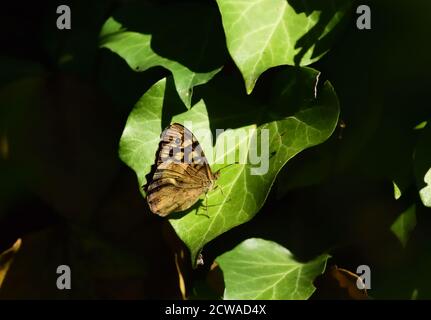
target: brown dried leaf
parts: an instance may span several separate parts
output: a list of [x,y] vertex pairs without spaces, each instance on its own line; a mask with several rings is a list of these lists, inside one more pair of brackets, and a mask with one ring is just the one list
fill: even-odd
[[2,285],[2,284],[11,265],[14,257],[20,248],[22,243],[21,239],[17,239],[13,246],[2,253],[0,255],[0,289]]

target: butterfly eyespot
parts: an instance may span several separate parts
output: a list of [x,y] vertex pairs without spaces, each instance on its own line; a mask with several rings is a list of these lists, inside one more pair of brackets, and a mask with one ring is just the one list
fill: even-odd
[[175,142],[178,146],[181,142],[180,138],[176,138]]

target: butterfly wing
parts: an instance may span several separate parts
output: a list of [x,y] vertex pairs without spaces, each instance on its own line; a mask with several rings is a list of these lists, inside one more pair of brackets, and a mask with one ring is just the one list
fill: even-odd
[[147,193],[147,201],[152,212],[161,216],[165,216],[173,212],[183,211],[194,205],[204,191],[202,187],[196,184],[185,181],[181,181],[175,178],[169,177],[170,178],[165,177],[157,180],[150,184]]
[[186,128],[179,124],[175,123],[171,125],[162,133],[156,161],[157,167],[151,181],[146,189],[147,193],[147,201],[152,212],[160,215],[165,216],[172,212],[184,211],[196,203],[201,195],[211,189],[215,178],[212,173],[202,149],[199,143],[192,133]]

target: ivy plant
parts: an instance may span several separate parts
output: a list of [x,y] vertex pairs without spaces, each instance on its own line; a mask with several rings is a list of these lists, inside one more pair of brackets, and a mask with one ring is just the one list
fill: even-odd
[[[331,1],[324,5],[316,5],[308,0],[300,3],[282,0],[241,1],[217,0],[217,5],[195,9],[213,21],[198,32],[191,26],[190,33],[172,46],[174,29],[164,25],[161,32],[152,27],[151,16],[160,14],[158,7],[145,7],[110,17],[103,26],[100,36],[100,47],[109,49],[124,59],[133,70],[141,72],[155,66],[164,67],[170,74],[154,83],[141,97],[133,107],[125,124],[119,145],[119,156],[137,175],[136,187],[142,192],[143,202],[146,195],[142,187],[147,183],[159,144],[161,131],[173,122],[189,125],[199,140],[214,172],[220,169],[221,175],[217,182],[217,188],[202,196],[199,202],[184,212],[170,214],[167,218],[178,236],[189,249],[193,266],[196,266],[197,257],[207,243],[233,228],[252,219],[265,204],[277,175],[286,163],[303,150],[319,145],[329,138],[336,128],[340,110],[337,96],[331,82],[320,80],[320,71],[305,66],[318,60],[329,51],[332,38],[349,9],[349,2]],[[323,272],[327,256],[323,255],[308,264],[295,263],[288,250],[276,244],[252,239],[218,258],[225,274],[226,288],[225,298],[307,299],[313,291],[312,282],[317,275]],[[233,289],[229,280],[239,262],[246,270],[265,255],[286,261],[286,274],[291,273],[290,266],[296,270],[280,284],[283,288],[273,287],[272,291],[262,282],[250,281],[250,288],[244,283],[240,289]],[[170,7],[164,15],[191,18],[187,5],[177,4]],[[256,277],[279,270],[277,265],[267,265],[261,270],[256,266]],[[222,133],[209,140],[198,133],[204,130],[212,132],[223,129]],[[249,259],[243,260],[243,252],[253,242],[260,248],[245,253]],[[225,138],[236,139],[234,145],[224,148]],[[260,164],[250,162],[250,156],[260,154]],[[228,167],[220,160],[229,158],[237,161]],[[146,17],[150,22],[143,23],[134,18],[139,12],[143,21]],[[265,169],[257,173],[259,165]],[[266,77],[261,74],[271,69]],[[254,290],[260,294],[247,294]],[[307,277],[299,275],[303,270]]]

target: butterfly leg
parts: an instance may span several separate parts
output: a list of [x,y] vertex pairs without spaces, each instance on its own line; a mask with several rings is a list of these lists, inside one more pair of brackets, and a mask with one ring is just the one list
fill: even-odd
[[214,188],[213,190],[220,189],[221,194],[224,196],[224,194],[223,190],[221,186],[217,184]]
[[205,207],[208,218],[209,218],[208,209],[208,200],[207,193],[205,193]]
[[[222,195],[225,196],[225,195],[221,186],[217,184],[213,190],[214,190],[218,188],[219,188]],[[232,199],[229,197],[230,198],[226,201],[230,201]],[[212,206],[216,206],[218,205],[214,205]]]
[[223,188],[220,186],[219,186],[221,194],[224,196],[225,196],[224,191],[223,193]]
[[207,201],[205,206],[207,210],[208,207],[216,207],[222,205],[227,202],[231,201],[231,198],[229,197],[230,198],[225,201],[221,203],[210,205],[207,204]]

